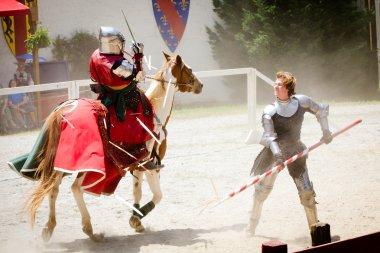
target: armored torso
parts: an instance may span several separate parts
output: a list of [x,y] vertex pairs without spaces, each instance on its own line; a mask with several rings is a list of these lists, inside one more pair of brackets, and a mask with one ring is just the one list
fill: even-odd
[[[298,100],[296,98],[292,98],[293,102],[296,106],[295,112],[291,115],[284,116],[279,113],[277,108],[275,113],[272,117],[274,128],[274,130],[277,134],[277,141],[282,142],[299,142],[300,138],[301,129],[304,118],[305,109],[298,104]],[[288,104],[281,105],[281,107],[291,106],[290,105],[291,100]]]
[[320,104],[313,101],[310,97],[303,95],[294,95],[286,101],[277,100],[272,104],[268,105],[265,109],[262,118],[262,123],[264,128],[264,132],[260,143],[269,148],[274,141],[278,143],[283,154],[287,158],[303,150],[304,146],[300,141],[302,123],[304,119],[304,115],[306,111],[314,114],[321,125],[322,130],[324,129],[328,129],[327,119],[328,113],[328,105]]
[[288,158],[302,151],[306,146],[300,141],[301,129],[304,118],[305,110],[299,103],[298,98],[292,97],[286,102],[276,101],[274,105],[276,110],[272,118],[273,123],[274,131],[277,135],[277,141],[284,156]]

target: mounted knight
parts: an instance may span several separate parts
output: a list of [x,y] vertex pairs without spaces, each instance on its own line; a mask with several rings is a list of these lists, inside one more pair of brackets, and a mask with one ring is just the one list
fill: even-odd
[[[143,159],[149,154],[145,142],[152,138],[151,134],[153,130],[153,117],[154,113],[152,105],[142,90],[137,87],[138,82],[144,79],[145,75],[142,62],[144,45],[141,43],[133,43],[132,47],[131,62],[124,57],[125,38],[118,30],[112,27],[100,27],[99,38],[99,49],[96,49],[91,56],[89,65],[91,78],[97,84],[91,85],[91,89],[95,92],[99,94],[98,98],[108,110],[108,117],[105,121],[99,120],[100,129],[107,128],[107,134],[103,134],[102,136],[107,156],[117,168],[121,174],[125,173],[125,168],[133,169],[133,164]],[[126,154],[120,152],[120,148],[132,153],[135,158],[135,162],[131,164],[130,156],[125,160]],[[118,147],[109,143],[117,143]]]
[[[22,176],[40,181],[27,203],[27,209],[30,215],[32,225],[35,221],[36,212],[45,197],[49,195],[49,218],[42,231],[44,242],[50,239],[56,225],[55,206],[61,182],[66,175],[77,174],[71,188],[82,218],[82,229],[92,240],[99,241],[105,235],[93,233],[90,215],[85,203],[83,193],[87,192],[97,195],[109,195],[113,194],[121,178],[130,170],[134,175],[133,192],[134,198],[133,211],[129,224],[138,232],[142,232],[144,228],[141,221],[158,203],[162,197],[160,186],[159,169],[166,150],[166,125],[170,118],[175,92],[199,94],[202,90],[203,85],[179,55],[171,56],[164,53],[165,61],[162,67],[153,77],[148,77],[153,80],[145,95],[136,85],[144,76],[141,61],[143,57],[143,44],[137,43],[132,45],[131,62],[124,58],[124,38],[120,32],[111,27],[101,27],[99,35],[100,47],[91,55],[90,68],[91,77],[96,84],[91,86],[92,90],[99,94],[97,99],[70,99],[62,103],[48,116],[30,153],[16,158],[8,162],[9,167]],[[153,194],[152,200],[140,208],[142,178],[147,169],[151,169],[146,179]],[[149,156],[154,155],[154,159]]]
[[[147,148],[145,142],[152,139],[154,109],[151,103],[142,90],[137,87],[138,82],[145,78],[145,74],[142,67],[143,51],[143,43],[132,44],[131,62],[124,57],[124,50],[125,38],[118,30],[112,27],[100,27],[99,36],[99,48],[95,50],[91,56],[89,65],[91,78],[95,83],[91,85],[91,89],[98,94],[98,100],[84,99],[74,99],[66,101],[57,107],[54,111],[66,110],[61,125],[59,142],[57,146],[53,167],[65,173],[78,172],[87,172],[81,185],[85,191],[98,195],[102,194],[109,195],[114,192],[121,178],[129,171],[133,171],[140,162],[148,157],[150,153]],[[43,158],[39,153],[43,148],[42,144],[47,137],[46,131],[49,126],[45,124],[42,128],[41,132],[32,152],[11,161],[10,166],[28,178],[37,179],[41,176],[35,173]]]

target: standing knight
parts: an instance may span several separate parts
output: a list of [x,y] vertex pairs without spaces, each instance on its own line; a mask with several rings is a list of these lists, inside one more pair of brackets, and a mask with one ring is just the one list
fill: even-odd
[[[284,162],[291,157],[303,151],[307,148],[300,140],[301,129],[305,112],[309,112],[315,115],[321,127],[323,134],[322,140],[327,144],[331,142],[332,138],[327,119],[329,110],[328,105],[321,104],[317,103],[307,96],[303,95],[295,95],[296,78],[289,72],[278,72],[276,75],[276,81],[274,87],[275,102],[266,106],[262,115],[262,123],[264,130],[262,138],[260,142],[264,147],[255,160],[251,174],[258,175],[262,174],[272,166],[280,164],[284,166]],[[294,182],[297,188],[301,204],[304,206],[309,227],[318,222],[315,194],[312,183],[309,178],[308,169],[306,163],[307,156],[305,156],[288,165],[288,171]],[[247,229],[249,233],[254,235],[261,215],[263,204],[271,191],[278,173],[278,172],[266,177],[255,186],[254,200],[248,227]]]

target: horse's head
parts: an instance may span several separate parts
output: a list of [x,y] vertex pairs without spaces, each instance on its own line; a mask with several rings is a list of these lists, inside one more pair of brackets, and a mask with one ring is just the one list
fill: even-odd
[[184,92],[191,92],[195,94],[198,94],[202,92],[203,85],[199,79],[195,76],[192,70],[189,66],[187,66],[183,60],[180,55],[171,56],[165,53],[163,53],[165,57],[167,62],[171,68],[171,72],[172,76],[176,78],[176,87],[177,85],[179,91]]

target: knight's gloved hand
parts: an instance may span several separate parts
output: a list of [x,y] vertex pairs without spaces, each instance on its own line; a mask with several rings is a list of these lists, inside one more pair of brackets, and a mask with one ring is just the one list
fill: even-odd
[[138,83],[139,82],[145,79],[146,74],[145,71],[139,71],[136,75],[135,79]]
[[132,45],[132,49],[135,55],[136,54],[143,54],[144,44],[142,43],[133,43]]
[[275,158],[274,162],[275,166],[281,165],[283,169],[284,167],[285,169],[285,163],[284,165],[285,160],[281,154],[275,154],[274,157]]
[[321,142],[322,140],[325,144],[329,144],[332,141],[333,137],[330,131],[328,130],[324,130],[323,133],[323,137],[322,135]]
[[91,91],[97,94],[103,94],[105,93],[104,88],[103,86],[97,83],[93,83],[95,84],[90,84],[90,87]]

